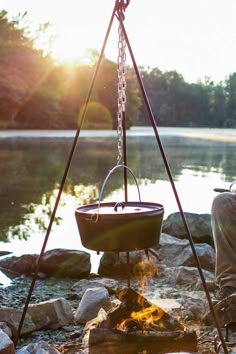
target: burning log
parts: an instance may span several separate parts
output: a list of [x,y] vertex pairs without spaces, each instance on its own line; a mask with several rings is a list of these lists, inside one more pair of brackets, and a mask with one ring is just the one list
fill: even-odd
[[161,308],[151,303],[140,294],[131,289],[132,288],[127,288],[120,291],[117,296],[121,302],[120,307],[109,313],[110,328],[116,328],[125,331],[129,331],[133,329],[140,330],[167,331],[170,330],[184,330],[184,326],[179,322],[168,314]]
[[126,353],[127,354],[148,353],[152,354],[163,353],[167,351],[196,351],[197,343],[196,333],[192,331],[188,331],[178,320],[172,317],[159,307],[151,303],[141,295],[129,287],[119,292],[117,296],[121,303],[118,307],[105,314],[102,310],[97,318],[87,323],[86,328],[87,333],[84,337],[84,344],[89,350],[89,354],[111,353],[114,354]]
[[158,332],[136,331],[128,334],[122,333],[117,330],[104,328],[96,328],[91,330],[88,339],[87,347],[89,348],[89,354],[102,354],[106,353],[119,354],[123,353],[130,354],[144,353],[155,354],[166,353],[166,351],[174,351],[197,352],[196,335],[194,332],[180,331]]

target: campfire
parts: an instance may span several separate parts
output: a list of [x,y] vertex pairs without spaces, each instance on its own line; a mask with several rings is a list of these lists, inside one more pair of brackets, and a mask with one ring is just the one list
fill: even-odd
[[151,303],[144,297],[131,288],[126,288],[117,293],[117,297],[120,302],[117,307],[111,310],[107,314],[102,308],[97,318],[87,323],[85,327],[84,345],[89,348],[89,354],[111,353],[114,354],[118,353],[135,354],[139,353],[154,354],[166,353],[168,351],[196,351],[196,333],[192,331],[188,331],[186,327],[173,317],[156,305]]

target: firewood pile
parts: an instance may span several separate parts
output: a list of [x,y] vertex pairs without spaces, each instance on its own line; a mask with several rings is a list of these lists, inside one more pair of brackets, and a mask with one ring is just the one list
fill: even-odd
[[129,353],[165,353],[172,350],[189,351],[196,351],[197,343],[196,332],[190,331],[176,319],[168,314],[161,308],[151,303],[141,295],[131,288],[126,288],[117,293],[117,297],[120,302],[115,309],[110,310],[107,313],[103,310],[100,311],[97,318],[87,323],[84,330],[85,334],[83,343],[85,347],[89,348],[89,354],[109,353],[109,348],[112,348],[112,354]]

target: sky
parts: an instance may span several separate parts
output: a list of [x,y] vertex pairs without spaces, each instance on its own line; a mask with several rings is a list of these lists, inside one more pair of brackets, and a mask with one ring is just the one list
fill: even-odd
[[[236,72],[236,0],[131,0],[126,10],[124,23],[137,65],[151,68],[155,67],[163,71],[175,70],[182,75],[187,82],[196,82],[209,76],[215,83],[222,81],[231,73]],[[21,12],[27,11],[31,25],[48,21],[51,25],[51,30],[56,39],[54,46],[54,55],[63,60],[67,60],[82,56],[85,48],[94,48],[100,52],[116,0],[4,0],[0,0],[0,10],[7,10],[10,15],[14,16]],[[105,54],[107,58],[116,61],[118,53],[117,19],[114,18],[112,29],[106,48]],[[129,54],[127,54],[127,63],[131,64]]]

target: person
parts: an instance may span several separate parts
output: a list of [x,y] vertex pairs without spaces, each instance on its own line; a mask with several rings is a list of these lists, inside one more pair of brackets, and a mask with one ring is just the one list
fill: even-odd
[[219,287],[216,293],[216,299],[220,301],[236,292],[236,180],[231,185],[228,191],[222,193],[217,195],[212,202],[211,217],[214,245],[215,243],[216,256],[215,271],[216,281]]

